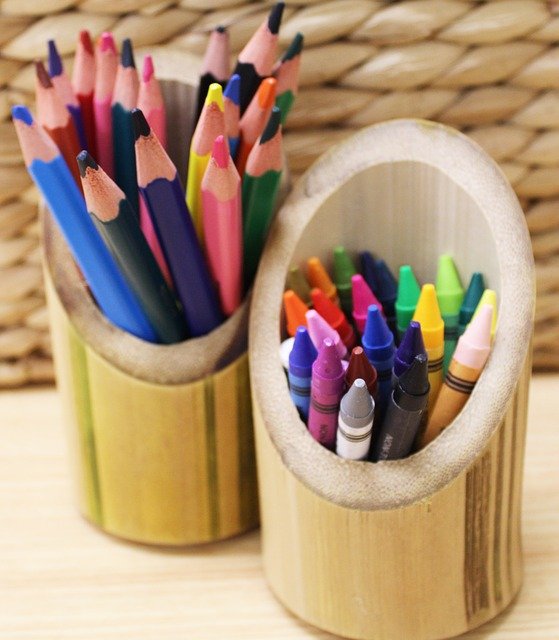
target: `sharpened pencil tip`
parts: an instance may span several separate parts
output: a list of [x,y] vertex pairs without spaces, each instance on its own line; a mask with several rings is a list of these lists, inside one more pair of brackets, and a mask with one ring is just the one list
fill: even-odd
[[85,177],[87,168],[91,168],[91,169],[96,171],[99,167],[97,163],[90,154],[86,150],[82,150],[77,156],[76,158],[80,174],[82,178]]
[[218,33],[225,33],[227,32],[227,28],[226,27],[222,25],[218,25],[215,29]]
[[12,107],[11,111],[13,119],[19,120],[30,126],[33,124],[33,117],[30,111],[26,106],[22,105],[16,105]]
[[152,56],[148,54],[145,57],[143,63],[142,77],[144,84],[150,81],[154,74],[154,68]]
[[281,110],[277,107],[274,106],[271,113],[270,117],[262,134],[260,138],[259,144],[261,145],[272,139],[276,134],[280,127],[281,123]]
[[239,74],[233,74],[228,81],[223,94],[224,98],[231,100],[237,107],[240,103],[240,82],[241,82]]
[[221,111],[225,110],[224,109],[223,100],[223,93],[221,85],[218,83],[212,83],[209,87],[205,101],[205,105],[208,105],[212,103],[216,103]]
[[136,67],[135,63],[132,43],[131,39],[127,38],[122,41],[121,62],[122,66],[126,68],[134,68]]
[[146,137],[150,135],[151,130],[149,125],[143,113],[139,108],[134,108],[131,113],[134,132],[135,140],[138,140],[140,136]]
[[42,61],[36,59],[35,64],[36,77],[41,86],[45,88],[50,88],[53,86],[49,75]]
[[93,56],[94,52],[93,43],[92,44],[91,36],[88,30],[82,30],[79,34],[79,40],[85,51]]
[[228,167],[229,157],[229,152],[227,144],[223,135],[219,135],[215,140],[213,144],[212,152],[212,156],[215,160],[218,166],[223,169]]
[[100,37],[99,42],[99,48],[101,52],[110,51],[115,54],[117,53],[116,46],[112,33],[108,32],[103,32]]
[[302,33],[298,32],[293,39],[281,59],[284,62],[290,60],[294,58],[301,53],[303,46],[304,41],[304,37]]
[[258,99],[258,103],[261,109],[265,110],[271,108],[275,101],[276,92],[276,88],[277,82],[275,78],[265,78],[261,83],[257,93]]
[[51,77],[55,77],[61,75],[63,72],[63,66],[61,58],[57,49],[55,41],[51,39],[52,40],[48,40],[48,59],[49,73]]
[[279,32],[283,11],[285,6],[285,2],[278,2],[272,9],[269,15],[268,22],[268,27],[271,33],[275,35]]

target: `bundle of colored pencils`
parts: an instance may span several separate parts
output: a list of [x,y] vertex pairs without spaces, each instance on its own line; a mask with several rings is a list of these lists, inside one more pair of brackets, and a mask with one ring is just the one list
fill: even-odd
[[201,72],[185,195],[175,166],[166,151],[167,127],[165,106],[151,56],[145,55],[141,78],[136,71],[132,41],[124,39],[119,56],[112,34],[103,33],[95,48],[87,31],[79,34],[72,79],[68,77],[54,41],[48,41],[48,66],[36,61],[36,121],[25,106],[13,107],[13,118],[27,167],[66,239],[100,309],[111,322],[142,339],[167,344],[210,333],[240,306],[243,296],[252,283],[275,209],[283,167],[282,126],[296,96],[302,37],[299,33],[281,58],[276,61],[278,34],[284,4],[279,2],[241,52],[233,75],[229,76],[229,38],[226,29],[220,26],[211,33]]
[[496,327],[497,311],[495,291],[485,288],[482,274],[477,272],[472,275],[467,291],[463,289],[458,271],[450,255],[441,255],[435,284],[424,284],[421,289],[410,265],[401,265],[398,282],[384,262],[366,251],[359,255],[359,268],[342,246],[333,250],[333,279],[317,257],[307,260],[306,276],[297,266],[290,270],[283,299],[287,332],[291,337],[282,342],[280,354],[287,373],[291,397],[312,436],[323,445],[345,458],[379,460],[402,458],[428,444],[447,427],[463,408],[487,361]]

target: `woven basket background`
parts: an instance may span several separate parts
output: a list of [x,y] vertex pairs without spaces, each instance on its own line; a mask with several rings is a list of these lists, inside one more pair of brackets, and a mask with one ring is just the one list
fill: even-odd
[[[298,30],[305,34],[300,95],[290,116],[286,146],[293,174],[301,173],[321,152],[362,126],[393,117],[420,117],[438,120],[462,129],[479,142],[500,164],[522,201],[530,228],[537,265],[538,293],[534,362],[537,368],[559,368],[559,47],[559,3],[534,0],[411,0],[400,2],[365,0],[288,0],[280,37],[285,46]],[[158,43],[203,54],[209,31],[217,24],[229,25],[233,50],[237,53],[268,11],[269,2],[243,2],[239,0],[184,0],[180,2],[145,0],[2,0],[0,8],[0,388],[53,380],[40,262],[40,250],[36,215],[37,195],[24,168],[9,118],[9,107],[15,102],[32,103],[33,74],[32,59],[45,56],[47,38],[55,37],[61,53],[71,56],[79,29],[88,28],[94,37],[110,28],[118,39],[131,36],[137,48]]]

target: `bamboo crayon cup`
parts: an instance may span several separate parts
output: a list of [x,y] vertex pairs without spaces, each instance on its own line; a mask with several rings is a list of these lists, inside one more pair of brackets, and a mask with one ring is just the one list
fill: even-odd
[[[529,237],[520,205],[500,169],[474,142],[453,130],[427,121],[400,120],[369,127],[324,155],[298,182],[272,227],[253,291],[249,343],[265,571],[272,590],[286,607],[311,624],[344,637],[366,640],[430,640],[455,636],[486,622],[506,607],[518,591],[522,580],[520,508],[534,304],[534,269]],[[465,408],[447,429],[426,448],[407,459],[372,464],[341,459],[312,439],[290,399],[279,357],[281,296],[289,268],[315,254],[327,263],[333,247],[342,244],[353,255],[367,249],[383,257],[395,274],[400,264],[413,264],[420,282],[434,282],[439,254],[451,253],[464,277],[480,269],[500,299],[498,327],[491,356]]]
[[[44,215],[45,270],[57,379],[66,420],[80,510],[86,518],[110,534],[133,541],[161,545],[184,545],[213,541],[239,534],[258,525],[253,437],[246,348],[247,301],[226,322],[206,336],[171,346],[148,344],[110,324],[99,311],[80,280],[64,242],[49,215]],[[161,81],[171,125],[170,152],[178,164],[180,177],[185,174],[190,128],[196,98],[195,77],[184,76],[188,69],[197,70],[187,54],[156,54],[155,66]]]

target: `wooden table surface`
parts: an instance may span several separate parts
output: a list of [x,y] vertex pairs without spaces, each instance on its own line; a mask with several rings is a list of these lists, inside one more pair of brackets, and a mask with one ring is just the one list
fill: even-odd
[[[266,586],[261,565],[257,531],[230,541],[181,552],[151,549],[111,539],[84,521],[73,508],[58,397],[51,388],[0,393],[0,639],[70,640],[167,640],[334,639],[332,635],[319,631],[297,620],[278,604]],[[532,385],[524,493],[524,542],[526,573],[523,589],[515,602],[500,617],[462,638],[522,640],[559,639],[559,388],[559,375],[535,377]]]

